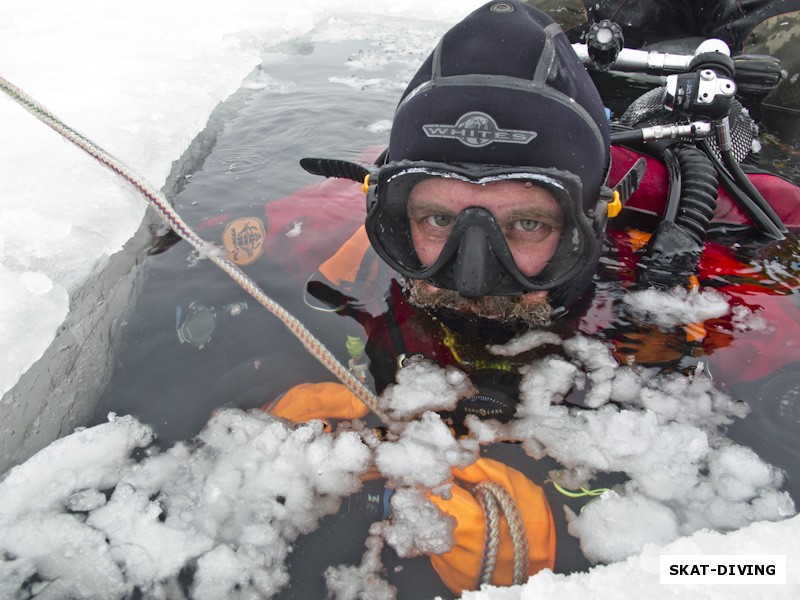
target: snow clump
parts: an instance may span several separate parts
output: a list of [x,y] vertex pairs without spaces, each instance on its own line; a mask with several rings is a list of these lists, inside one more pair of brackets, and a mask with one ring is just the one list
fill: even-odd
[[[566,508],[570,532],[580,538],[582,551],[591,561],[605,563],[618,561],[640,552],[646,543],[666,543],[704,528],[727,532],[761,520],[779,521],[796,513],[789,493],[780,491],[784,479],[781,471],[762,461],[754,452],[725,438],[723,427],[747,415],[748,408],[716,388],[701,364],[689,372],[664,372],[636,365],[620,366],[603,342],[578,335],[561,342],[562,355],[551,354],[523,368],[519,406],[515,419],[506,424],[468,419],[467,425],[481,444],[505,440],[519,441],[530,456],[537,459],[549,456],[563,465],[560,471],[551,473],[551,478],[564,487],[576,489],[624,475],[625,481],[597,498],[590,500],[578,515]],[[710,317],[716,296],[708,292],[701,297],[686,295],[679,301],[693,303],[695,313],[683,312],[686,323]],[[511,343],[506,348],[525,348],[527,344]]]

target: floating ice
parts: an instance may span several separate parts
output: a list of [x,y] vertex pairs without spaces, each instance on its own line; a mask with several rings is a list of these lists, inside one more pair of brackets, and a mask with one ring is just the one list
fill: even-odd
[[382,134],[389,132],[391,129],[392,121],[387,119],[378,121],[366,126],[365,129],[371,133]]
[[385,581],[378,574],[382,568],[380,553],[383,547],[383,540],[378,535],[372,535],[366,540],[367,549],[359,566],[344,565],[328,568],[325,573],[326,585],[332,600],[359,600],[368,598],[372,600],[393,600],[396,596],[397,589]]
[[667,292],[653,289],[630,292],[622,298],[632,315],[642,321],[668,327],[701,322],[728,314],[730,308],[724,295],[714,289],[692,290],[687,290],[681,287],[677,287]]
[[732,311],[731,322],[735,329],[742,331],[770,332],[774,329],[763,317],[746,306],[742,305],[734,305]]
[[[465,467],[479,456],[476,439],[456,439],[438,415],[429,411],[393,426],[381,443],[370,431],[352,423],[326,434],[320,421],[293,427],[264,413],[220,410],[196,439],[161,453],[151,445],[152,431],[128,416],[63,438],[12,471],[0,485],[0,592],[37,594],[41,597],[124,598],[137,589],[149,597],[171,597],[189,576],[192,598],[268,597],[289,583],[286,562],[292,541],[316,528],[322,516],[337,512],[342,497],[360,490],[362,477],[374,464],[394,489],[391,519],[373,524],[362,564],[330,567],[325,577],[334,598],[394,597],[395,591],[380,575],[379,547],[385,540],[401,557],[445,552],[453,545],[453,521],[428,500],[430,492],[447,496],[454,467]],[[529,365],[523,378],[519,414],[510,424],[469,420],[481,441],[517,439],[533,457],[552,456],[564,467],[551,478],[574,489],[610,473],[624,473],[628,480],[588,503],[578,514],[568,513],[570,533],[579,536],[584,553],[595,562],[621,561],[653,543],[666,543],[704,528],[733,531],[755,521],[784,519],[794,514],[794,504],[781,487],[784,475],[748,449],[726,440],[719,428],[747,411],[715,388],[704,372],[662,374],[638,367],[611,367],[611,353],[600,343],[576,336],[560,343],[566,356],[548,356]],[[434,400],[419,401],[421,381],[451,400],[468,388],[463,374],[424,362],[413,362],[398,373],[399,383],[381,401],[420,410]],[[592,410],[571,403],[574,393],[590,398],[595,387],[602,387],[601,404]]]
[[373,530],[380,533],[395,550],[399,556],[404,557],[445,553],[451,549],[454,542],[453,534],[456,524],[454,518],[441,512],[425,495],[420,488],[401,488],[392,495],[391,502],[393,517],[389,523],[374,524]]
[[475,461],[478,453],[478,444],[471,439],[456,440],[450,430],[436,413],[426,411],[419,420],[409,423],[396,441],[385,441],[376,450],[376,463],[380,471],[391,480],[402,485],[412,486],[418,484],[430,489],[446,483],[451,477],[451,468],[456,467],[463,468]]
[[[476,440],[456,440],[437,414],[427,411],[419,419],[396,426],[380,444],[370,430],[346,424],[334,433],[325,433],[321,421],[293,426],[264,413],[227,409],[218,411],[195,440],[162,452],[152,446],[153,432],[131,417],[111,417],[111,422],[63,437],[9,473],[0,486],[0,569],[9,596],[29,593],[44,598],[124,598],[138,590],[147,597],[172,597],[189,576],[192,598],[269,597],[289,582],[286,562],[292,541],[316,528],[321,517],[337,512],[342,498],[361,489],[361,478],[373,463],[397,487],[392,497],[392,519],[374,525],[362,565],[333,567],[325,574],[333,597],[394,597],[394,588],[378,577],[380,544],[384,538],[402,557],[445,552],[452,546],[454,523],[425,496],[431,489],[440,494],[448,493],[452,467],[465,467],[477,459],[478,447]],[[441,391],[465,385],[463,374],[416,362],[407,371],[428,381],[439,381]],[[395,389],[394,399],[402,403],[402,393],[416,395],[417,387]]]
[[567,508],[569,523],[568,527],[570,534],[583,540],[582,549],[587,558],[594,562],[614,562],[623,560],[638,552],[648,543],[664,544],[672,541],[678,537],[678,524],[674,513],[667,507],[641,494],[622,496],[611,490],[585,506],[579,519]]
[[561,345],[561,338],[556,334],[552,332],[544,330],[532,330],[514,338],[505,344],[489,345],[488,350],[495,355],[508,356],[515,356],[546,344],[552,344]]
[[[195,563],[191,595],[196,598],[270,596],[289,580],[285,563],[291,541],[315,528],[320,517],[338,511],[341,497],[357,491],[372,454],[355,431],[325,434],[319,421],[293,428],[263,413],[248,413],[230,409],[216,414],[193,444],[182,443],[163,453],[149,446],[153,432],[128,416],[60,439],[9,474],[0,487],[0,572],[6,572],[18,587],[47,598],[124,598],[138,588],[148,597],[167,597],[181,570]],[[133,450],[147,448],[138,463]],[[30,583],[34,571],[39,582]]]
[[[579,515],[570,514],[570,532],[580,537],[583,551],[594,562],[614,562],[639,552],[647,542],[664,543],[706,527],[725,531],[736,529],[758,520],[780,520],[794,514],[794,505],[787,493],[778,491],[783,481],[781,472],[763,462],[755,453],[726,439],[719,428],[747,415],[747,407],[718,390],[700,367],[689,374],[676,373],[661,374],[650,368],[619,366],[608,349],[599,341],[577,336],[563,341],[564,357],[552,355],[535,361],[523,370],[517,418],[506,425],[481,423],[473,419],[467,424],[482,443],[505,439],[518,440],[533,458],[551,457],[564,467],[552,476],[561,485],[575,489],[603,479],[603,473],[624,473],[630,480],[587,504]],[[619,527],[619,515],[625,513],[625,527]]]
[[406,419],[419,415],[426,411],[450,410],[454,409],[459,399],[473,395],[475,391],[468,379],[463,373],[453,368],[442,368],[435,365],[430,361],[411,360],[407,366],[399,370],[396,376],[397,383],[389,387],[381,397],[381,408],[390,413],[396,419]]
[[354,75],[349,77],[330,77],[329,81],[347,86],[355,90],[362,91],[374,89],[380,90],[389,89],[396,89],[400,91],[406,87],[401,83],[393,82],[380,78],[365,78]]

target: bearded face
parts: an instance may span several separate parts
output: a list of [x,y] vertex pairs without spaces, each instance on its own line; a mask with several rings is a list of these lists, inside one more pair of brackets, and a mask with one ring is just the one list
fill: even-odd
[[403,284],[410,302],[415,306],[431,311],[446,309],[465,315],[474,315],[478,317],[512,325],[524,325],[528,328],[545,327],[551,324],[552,308],[548,301],[547,292],[533,292],[519,296],[485,296],[474,299],[464,298],[456,291],[437,288],[422,280],[407,279]]

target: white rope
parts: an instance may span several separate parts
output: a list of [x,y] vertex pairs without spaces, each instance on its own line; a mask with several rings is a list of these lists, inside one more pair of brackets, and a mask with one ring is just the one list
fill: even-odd
[[0,76],[0,89],[37,118],[111,170],[129,182],[144,196],[176,233],[195,247],[202,257],[206,257],[224,271],[249,294],[283,322],[309,352],[376,414],[385,422],[389,422],[387,416],[379,409],[375,395],[329,352],[321,342],[284,308],[265,294],[253,280],[237,266],[231,262],[220,248],[202,239],[177,215],[161,192],[133,172],[113,156],[84,136],[62,122],[43,106],[5,79]]
[[529,568],[529,544],[523,519],[512,495],[500,484],[490,481],[485,481],[478,484],[473,488],[472,492],[484,509],[486,521],[486,539],[483,564],[478,584],[492,584],[500,541],[500,524],[499,513],[502,512],[508,526],[511,536],[514,554],[512,585],[519,585],[527,581]]

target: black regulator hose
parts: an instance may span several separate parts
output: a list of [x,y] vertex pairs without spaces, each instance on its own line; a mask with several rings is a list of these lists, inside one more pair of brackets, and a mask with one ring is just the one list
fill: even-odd
[[648,286],[667,288],[687,282],[695,273],[717,202],[718,183],[716,167],[704,153],[689,143],[677,143],[664,148],[661,154],[667,166],[670,177],[670,191],[664,217],[649,240],[637,274],[638,283]]
[[682,178],[680,168],[680,164],[674,151],[668,146],[662,150],[662,161],[667,169],[668,179],[668,193],[663,220],[674,222],[678,215],[681,193],[681,184]]
[[[781,240],[785,238],[784,234],[787,230],[785,226],[772,208],[749,180],[730,151],[723,152],[725,162],[716,155],[707,140],[703,140],[703,147],[713,161],[722,185],[743,211],[764,234],[776,240]],[[740,176],[736,178],[728,171],[732,170]]]
[[680,201],[675,219],[676,224],[686,228],[700,247],[704,242],[717,205],[718,185],[717,173],[714,165],[704,152],[689,144],[677,144],[673,151],[677,158],[681,175],[680,194]]

